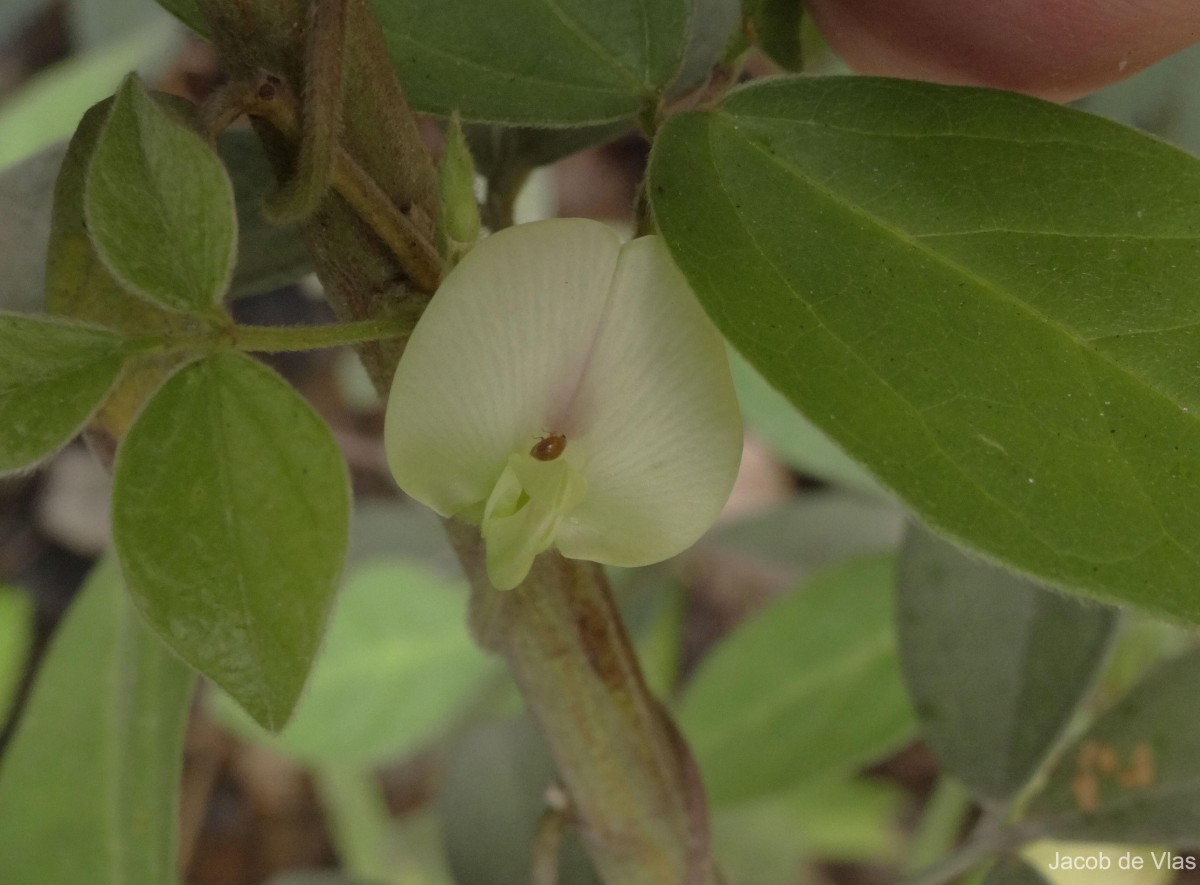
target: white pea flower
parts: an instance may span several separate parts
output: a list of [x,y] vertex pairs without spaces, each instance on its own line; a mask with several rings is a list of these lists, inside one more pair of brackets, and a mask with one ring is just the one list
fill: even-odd
[[511,227],[483,240],[448,274],[414,331],[396,372],[387,410],[385,436],[389,464],[401,489],[441,514],[479,523],[486,544],[488,577],[498,589],[510,589],[524,580],[536,555],[552,546],[568,557],[621,566],[644,565],[670,557],[691,545],[714,521],[731,491],[742,452],[741,419],[722,342],[658,237],[644,237],[622,245],[607,225],[583,219],[559,219]]

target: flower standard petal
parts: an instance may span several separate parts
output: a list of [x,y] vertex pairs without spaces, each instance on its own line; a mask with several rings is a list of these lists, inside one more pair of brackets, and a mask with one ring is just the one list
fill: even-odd
[[658,239],[650,236],[622,246],[610,229],[595,221],[553,220],[509,229],[482,241],[447,277],[412,336],[395,376],[385,429],[389,463],[402,489],[442,514],[481,522],[490,580],[503,590],[524,579],[536,554],[555,544],[565,555],[619,565],[649,564],[688,547],[714,521],[733,484],[741,452],[741,422],[722,342]]
[[617,237],[604,225],[584,220],[555,220],[508,228],[481,241],[446,278],[414,331],[396,373],[387,410],[385,436],[389,464],[401,488],[445,517],[486,502],[513,451],[527,450],[544,434],[556,429],[550,425],[577,384],[583,361],[602,315],[620,247]]
[[741,418],[722,340],[657,237],[645,237],[623,245],[614,277],[606,321],[592,352],[578,400],[587,413],[577,447],[586,454],[582,470],[589,493],[559,527],[557,545],[564,555],[618,565],[641,565],[665,559],[687,548],[715,521],[733,486],[743,449]]

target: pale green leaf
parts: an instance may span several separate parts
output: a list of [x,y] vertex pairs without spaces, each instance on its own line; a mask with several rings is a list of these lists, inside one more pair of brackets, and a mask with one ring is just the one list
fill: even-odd
[[927,740],[946,770],[983,798],[1002,800],[1015,795],[1032,777],[1096,681],[1117,624],[1116,610],[1056,593],[1000,567],[970,557],[922,529],[911,530],[898,567],[898,617],[901,657],[907,682]]
[[49,318],[0,313],[0,440],[0,474],[29,467],[66,445],[83,427],[113,387],[131,350],[129,344],[111,332]]
[[[483,678],[491,671],[491,662],[474,644],[466,628],[466,592],[461,581],[449,582],[422,568],[402,563],[377,563],[355,573],[341,590],[309,684],[288,726],[269,742],[281,751],[304,761],[368,764],[379,763],[411,753],[449,727],[451,718],[480,690]],[[261,739],[270,737],[243,719],[240,724]]]
[[0,723],[7,719],[10,707],[24,668],[32,639],[32,606],[26,595],[16,588],[0,584]]
[[104,563],[92,574],[55,635],[0,771],[0,882],[45,885],[160,885],[177,881],[175,853],[179,783],[182,771],[183,736],[194,678],[192,671],[165,650],[127,602],[114,564]]
[[700,666],[679,707],[678,720],[701,769],[710,801],[717,806],[848,772],[897,748],[915,732],[915,720],[902,685],[893,627],[892,557],[858,560],[829,571],[769,604],[720,644]]
[[171,22],[156,21],[131,34],[88,53],[62,61],[40,72],[0,106],[0,168],[8,166],[59,140],[68,137],[84,112],[93,104],[113,92],[130,69],[150,67],[171,45],[174,26]]
[[1057,838],[1084,841],[1133,842],[1179,847],[1195,847],[1200,829],[1200,730],[1196,726],[1196,687],[1200,682],[1200,652],[1193,651],[1156,669],[1119,704],[1098,719],[1083,737],[1063,754],[1042,792],[1031,803],[1027,816],[1041,821],[1044,832]]
[[349,505],[346,468],[328,427],[282,379],[260,364],[240,354],[226,353],[191,363],[173,375],[146,406],[119,448],[114,477],[113,534],[128,586],[139,610],[177,653],[227,691],[265,728],[279,730],[291,714],[319,645],[345,553]]
[[228,286],[236,252],[236,221],[232,186],[217,155],[201,138],[151,99],[135,76],[127,77],[114,101],[93,153],[84,199],[88,230],[97,251],[110,271],[135,293],[174,310],[204,313],[221,300]]
[[85,187],[96,144],[112,105],[111,98],[93,107],[83,116],[69,145],[53,190],[53,211],[48,243],[45,249],[45,303],[47,311],[104,326],[129,335],[164,337],[179,329],[185,317],[131,293],[116,280],[101,260],[89,235],[85,214]]
[[857,863],[885,863],[897,861],[901,845],[898,823],[905,799],[904,791],[894,785],[878,780],[853,779],[814,784],[718,809],[712,820],[714,852],[728,881],[739,883],[785,883],[805,881],[797,878],[804,864],[820,860]]
[[[45,301],[50,311],[138,334],[167,336],[177,331],[185,318],[130,293],[116,281],[98,257],[87,231],[84,213],[84,188],[96,143],[112,104],[108,99],[89,110],[80,121],[65,158],[59,148],[51,149],[0,175],[0,273],[13,281],[0,297],[15,296],[17,309],[34,309],[42,303],[42,272],[45,267]],[[230,296],[236,298],[264,292],[297,280],[312,270],[297,226],[269,224],[263,216],[262,201],[277,181],[256,137],[250,131],[234,130],[222,134],[217,149],[233,183],[238,221],[237,263],[230,287]],[[194,107],[175,97],[156,94],[152,97],[168,112],[190,117]],[[48,240],[43,211],[53,199],[53,223]]]
[[1200,620],[1200,315],[1200,162],[1169,146],[1098,118],[1021,96],[993,91],[870,78],[780,79],[737,90],[717,110],[676,115],[661,130],[652,160],[649,189],[660,228],[697,294],[734,345],[806,415],[941,532],[1052,584],[1121,599],[1180,617]]

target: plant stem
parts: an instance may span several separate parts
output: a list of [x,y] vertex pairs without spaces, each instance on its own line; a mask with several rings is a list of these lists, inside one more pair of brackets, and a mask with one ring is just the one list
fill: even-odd
[[1013,825],[1005,825],[1010,808],[1005,804],[985,808],[984,813],[976,827],[964,843],[937,863],[905,879],[901,885],[946,885],[959,879],[993,855],[1013,849],[1037,837],[1040,833],[1040,824],[1036,822]]
[[392,822],[379,785],[369,773],[358,769],[324,766],[316,771],[316,783],[329,819],[330,831],[343,866],[350,874],[374,882],[389,882],[394,880],[390,873]]
[[911,873],[928,867],[951,851],[957,840],[967,813],[973,804],[970,793],[955,779],[942,775],[929,798],[911,843],[906,871]]
[[709,885],[718,881],[711,861],[703,790],[689,751],[645,683],[599,565],[566,559],[551,551],[538,557],[528,578],[514,590],[497,591],[487,582],[481,541],[474,527],[447,521],[447,529],[472,582],[471,625],[479,643],[506,660],[555,759],[585,846],[603,880],[610,885],[658,885],[662,883]]
[[405,337],[412,331],[412,319],[380,318],[310,326],[272,326],[234,325],[228,332],[236,349],[243,351],[271,353],[329,348],[385,339]]

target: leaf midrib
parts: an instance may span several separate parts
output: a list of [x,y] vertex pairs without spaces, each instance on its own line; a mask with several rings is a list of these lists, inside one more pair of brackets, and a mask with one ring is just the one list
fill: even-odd
[[[1141,375],[1091,345],[1089,340],[1076,337],[1069,328],[953,260],[879,217],[868,212],[808,177],[801,170],[741,132],[735,124],[735,115],[718,111],[711,114],[711,118],[724,124],[735,136],[789,175],[852,215],[894,237],[897,242],[906,243],[932,261],[974,284],[981,290],[1058,333],[1082,352],[1086,352],[1124,376],[1133,380],[1148,393],[1164,401],[1186,416],[1180,420],[1197,422],[1198,418],[1186,410],[1184,405],[1165,392],[1153,386]],[[1105,441],[1131,482],[1155,516],[1163,537],[1200,570],[1200,555],[1184,546],[1168,528],[1157,502],[1148,492],[1111,435]],[[997,500],[971,478],[971,483],[996,504],[1028,525],[1026,515]],[[904,402],[910,402],[868,363],[861,363]],[[792,287],[783,274],[775,269],[776,274],[802,303],[808,304]],[[721,170],[715,158],[710,136],[709,149],[714,169]],[[750,229],[738,220],[747,236],[758,243]],[[829,326],[821,322],[829,334],[841,341]],[[1095,381],[1084,361],[1080,367]],[[850,353],[854,351],[842,341],[842,346]],[[950,464],[955,462],[943,451]]]

